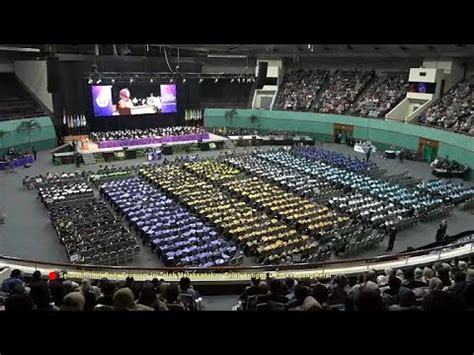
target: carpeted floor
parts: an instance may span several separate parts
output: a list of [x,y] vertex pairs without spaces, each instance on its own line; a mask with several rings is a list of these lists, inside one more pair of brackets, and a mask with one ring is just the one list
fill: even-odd
[[[76,171],[75,165],[54,166],[51,161],[51,156],[48,151],[38,152],[38,161],[30,168],[21,168],[10,174],[0,171],[0,207],[7,216],[6,223],[0,226],[0,255],[6,255],[42,261],[59,262],[67,262],[66,254],[64,248],[59,242],[48,218],[48,214],[44,206],[37,200],[35,191],[24,191],[22,187],[22,179],[26,176],[44,175],[48,172]],[[439,221],[428,223],[422,223],[399,233],[393,252],[399,252],[404,250],[409,246],[417,247],[434,241],[435,232]],[[407,170],[427,181],[432,178],[430,167],[427,163],[408,161],[401,165],[397,160],[385,160],[374,156],[373,159],[382,167],[388,169],[391,174]],[[468,213],[456,209],[454,213],[448,218],[448,234],[455,234],[468,229],[474,229],[474,218]],[[143,248],[139,258],[133,262],[132,266],[157,267],[162,265],[158,258],[149,249]],[[384,254],[387,245],[386,241],[376,248],[359,253],[356,257],[368,257]],[[356,155],[362,159],[362,154],[356,153],[345,145],[329,144],[324,144],[324,148],[344,153]],[[146,160],[145,158],[112,163],[118,166],[133,165]],[[203,156],[212,156],[223,154],[222,150],[196,153]],[[81,166],[80,170],[96,170],[100,167],[98,163],[94,165]],[[245,258],[245,264],[254,264],[250,258]],[[253,148],[237,148],[237,151],[244,151]],[[266,150],[271,147],[262,147]],[[175,159],[172,155],[169,159]]]

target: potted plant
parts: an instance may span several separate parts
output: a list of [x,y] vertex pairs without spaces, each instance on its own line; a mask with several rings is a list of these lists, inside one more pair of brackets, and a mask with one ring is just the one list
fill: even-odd
[[26,121],[22,121],[16,129],[19,132],[26,132],[28,136],[28,146],[30,150],[31,148],[30,144],[31,136],[31,132],[37,130],[41,130],[41,126],[40,125],[37,121],[32,120],[28,120]]

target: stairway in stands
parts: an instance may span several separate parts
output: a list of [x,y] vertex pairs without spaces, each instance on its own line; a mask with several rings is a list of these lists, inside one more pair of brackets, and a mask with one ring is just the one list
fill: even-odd
[[93,153],[84,154],[84,152],[82,155],[83,161],[85,165],[95,164],[96,162],[96,160]]
[[233,141],[230,139],[224,141],[224,148],[227,149],[231,150],[235,149],[235,145]]

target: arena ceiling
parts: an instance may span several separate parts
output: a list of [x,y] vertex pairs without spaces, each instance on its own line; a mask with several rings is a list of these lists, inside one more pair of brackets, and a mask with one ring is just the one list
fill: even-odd
[[[262,56],[278,58],[313,57],[357,57],[361,56],[382,57],[454,57],[463,58],[474,57],[474,44],[117,44],[115,55],[162,56],[165,48],[175,57],[179,48],[180,56],[213,57],[241,58]],[[61,53],[90,55],[95,53],[96,48],[94,44],[78,44],[74,45],[62,44],[57,44],[53,46],[34,44],[25,44],[19,45],[9,44],[0,46],[0,53],[15,53],[26,55],[24,48],[31,49],[31,55],[39,55],[34,49],[40,50],[42,55],[54,48],[52,52]],[[100,55],[114,55],[113,44],[99,44],[99,51]]]

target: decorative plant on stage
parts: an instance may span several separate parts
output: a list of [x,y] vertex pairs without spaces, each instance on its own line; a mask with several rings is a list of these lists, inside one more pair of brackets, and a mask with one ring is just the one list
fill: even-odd
[[[259,117],[255,115],[251,115],[250,114],[249,119],[253,127],[254,124],[259,122]],[[257,126],[259,127],[260,125],[258,124]]]
[[28,147],[31,148],[30,144],[31,136],[31,132],[35,131],[36,130],[41,130],[41,127],[39,123],[33,120],[29,120],[25,121],[22,121],[19,125],[16,130],[19,132],[26,132],[28,136]]
[[225,114],[225,119],[232,121],[234,117],[238,116],[238,111],[237,113],[236,109],[231,109],[233,110],[226,111]]

